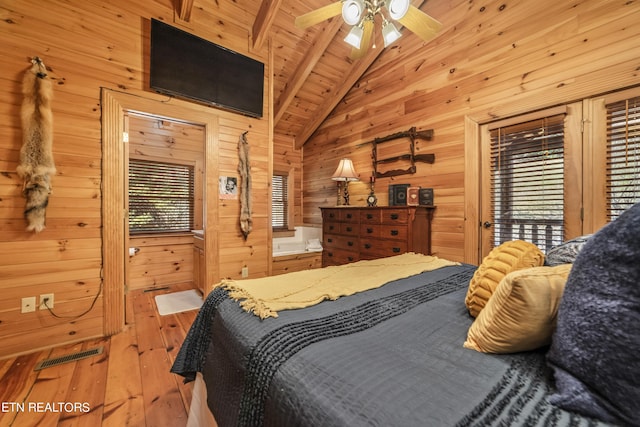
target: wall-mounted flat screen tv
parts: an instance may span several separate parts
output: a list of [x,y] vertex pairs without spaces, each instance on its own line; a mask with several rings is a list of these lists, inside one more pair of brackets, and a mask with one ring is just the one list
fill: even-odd
[[152,18],[151,22],[150,77],[150,87],[157,92],[191,100],[241,113],[253,117],[263,117],[264,64],[253,59],[215,44]]

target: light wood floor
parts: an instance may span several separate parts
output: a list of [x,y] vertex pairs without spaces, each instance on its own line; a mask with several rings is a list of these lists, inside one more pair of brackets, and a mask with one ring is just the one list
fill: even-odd
[[[128,323],[124,331],[114,336],[60,347],[0,361],[0,427],[9,426],[91,426],[178,427],[185,426],[192,392],[192,383],[184,385],[180,376],[170,373],[170,367],[198,310],[163,316],[158,315],[154,298],[158,294],[190,289],[190,285],[171,286],[168,290],[145,292],[139,290],[130,292],[127,297],[127,311]],[[34,368],[39,361],[62,356],[104,345],[104,354],[35,371]]]

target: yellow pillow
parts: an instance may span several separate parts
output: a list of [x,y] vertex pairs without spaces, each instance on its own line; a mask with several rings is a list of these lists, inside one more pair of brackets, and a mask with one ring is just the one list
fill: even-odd
[[484,259],[479,267],[474,274],[470,282],[465,301],[466,306],[473,317],[477,316],[485,305],[502,279],[511,272],[525,268],[540,266],[544,264],[544,255],[537,246],[532,243],[520,240],[513,240],[502,244],[492,250]]
[[463,347],[487,353],[509,353],[532,350],[549,344],[555,327],[558,308],[572,264],[566,264],[552,267],[535,267],[512,272],[501,281],[490,300],[471,326]]

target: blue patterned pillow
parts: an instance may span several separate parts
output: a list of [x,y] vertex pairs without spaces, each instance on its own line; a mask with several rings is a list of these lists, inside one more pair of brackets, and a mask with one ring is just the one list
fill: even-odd
[[592,235],[588,234],[564,242],[559,245],[554,247],[547,252],[545,259],[545,265],[554,266],[573,263],[585,244]]
[[552,403],[562,408],[606,421],[640,426],[640,310],[640,202],[626,211],[617,219],[604,227],[590,238],[576,258],[568,278],[558,312],[557,325],[547,359],[554,372],[557,392],[551,399]]

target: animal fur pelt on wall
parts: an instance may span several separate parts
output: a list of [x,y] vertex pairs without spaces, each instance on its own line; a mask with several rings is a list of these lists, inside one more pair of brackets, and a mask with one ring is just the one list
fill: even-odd
[[52,114],[51,110],[52,84],[44,64],[40,58],[34,56],[31,67],[25,74],[22,87],[23,99],[21,111],[21,117],[23,132],[23,142],[20,152],[20,163],[17,168],[17,173],[23,180],[23,194],[26,199],[26,204],[24,215],[28,223],[27,231],[41,232],[45,227],[45,211],[51,191],[51,178],[56,172],[52,151]]
[[238,169],[241,178],[240,187],[239,185],[241,210],[240,217],[240,227],[245,240],[246,241],[248,236],[252,229],[252,225],[251,194],[251,181],[249,155],[249,144],[246,138],[247,132],[243,132],[239,138],[238,147],[239,160]]

